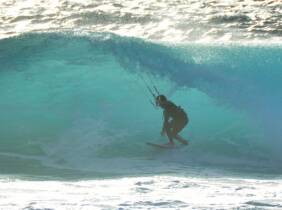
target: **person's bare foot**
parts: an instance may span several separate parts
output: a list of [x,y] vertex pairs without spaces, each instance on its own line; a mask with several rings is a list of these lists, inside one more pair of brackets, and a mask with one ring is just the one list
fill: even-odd
[[176,140],[185,145],[188,145],[189,143],[190,142],[186,140],[179,137],[177,138],[176,139]]

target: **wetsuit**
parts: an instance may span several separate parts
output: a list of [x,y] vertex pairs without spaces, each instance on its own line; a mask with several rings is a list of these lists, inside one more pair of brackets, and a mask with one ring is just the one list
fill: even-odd
[[181,107],[177,106],[173,103],[171,101],[167,101],[162,107],[164,109],[163,114],[164,118],[163,127],[163,131],[166,132],[167,135],[170,139],[176,136],[187,124],[189,120],[186,113],[185,112]]

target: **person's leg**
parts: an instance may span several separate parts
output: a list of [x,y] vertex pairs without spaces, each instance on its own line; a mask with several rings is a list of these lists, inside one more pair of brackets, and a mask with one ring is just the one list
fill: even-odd
[[170,122],[165,129],[166,134],[169,140],[168,144],[173,145],[174,145],[173,139],[172,126],[173,126],[172,122]]
[[186,145],[189,144],[189,141],[184,139],[185,138],[182,138],[178,133],[175,137],[175,139],[179,141],[181,143]]
[[185,121],[182,122],[181,120],[180,122],[176,122],[173,124],[172,131],[172,138],[175,139],[181,143],[187,145],[189,142],[180,136],[178,133],[186,126],[187,122]]

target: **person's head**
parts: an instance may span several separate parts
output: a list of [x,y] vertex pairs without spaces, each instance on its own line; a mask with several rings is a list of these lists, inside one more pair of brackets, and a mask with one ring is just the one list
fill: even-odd
[[156,98],[156,105],[161,107],[166,103],[167,99],[164,95],[158,95]]

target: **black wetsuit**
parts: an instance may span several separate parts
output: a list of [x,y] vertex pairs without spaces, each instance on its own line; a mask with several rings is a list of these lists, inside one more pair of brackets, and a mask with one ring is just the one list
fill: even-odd
[[168,137],[175,137],[187,124],[189,120],[187,115],[184,110],[180,107],[175,105],[173,102],[169,101],[166,102],[166,103],[162,105],[163,110],[164,108],[163,115],[164,116],[163,131],[165,131],[167,133]]

